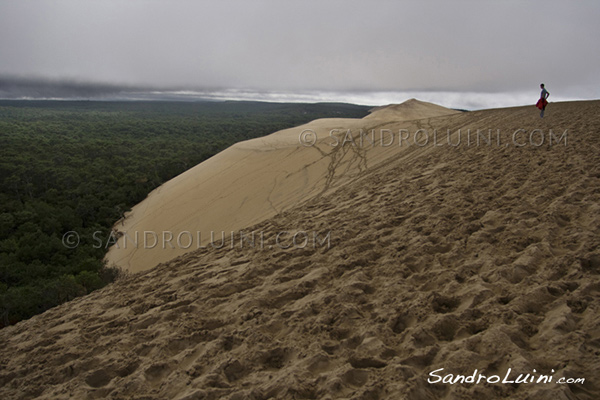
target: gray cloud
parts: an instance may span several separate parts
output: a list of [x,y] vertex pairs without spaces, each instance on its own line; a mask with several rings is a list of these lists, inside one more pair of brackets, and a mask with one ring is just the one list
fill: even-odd
[[[82,2],[77,0],[25,1],[0,3],[0,76],[24,78],[36,77],[52,81],[74,82],[93,93],[112,95],[121,88],[149,87],[172,91],[186,89],[214,93],[225,89],[264,93],[406,93],[459,93],[513,95],[513,99],[530,90],[535,98],[539,83],[544,80],[553,96],[567,98],[600,98],[600,53],[596,51],[594,40],[600,36],[600,4],[596,1],[563,2],[550,0],[489,2],[473,1],[356,1],[350,0],[300,1],[256,0],[187,1],[113,0]],[[63,89],[80,90],[67,84]]]
[[126,96],[141,89],[132,87],[88,82],[81,82],[65,80],[58,80],[14,77],[6,76],[0,76],[0,98],[9,99],[76,99],[88,99],[117,98],[121,96]]

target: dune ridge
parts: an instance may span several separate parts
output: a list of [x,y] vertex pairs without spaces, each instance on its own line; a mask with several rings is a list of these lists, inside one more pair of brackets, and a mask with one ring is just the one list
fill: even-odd
[[365,119],[384,119],[398,121],[407,121],[456,114],[457,111],[435,104],[418,100],[413,98],[406,101],[400,104],[396,104],[384,106],[376,107],[372,109],[370,114],[365,117]]
[[[300,248],[234,246],[190,252],[150,270],[126,277],[110,286],[0,331],[0,397],[7,399],[43,398],[184,399],[563,399],[599,399],[600,348],[600,101],[551,104],[543,121],[532,106],[454,114],[401,124],[408,128],[452,129],[502,128],[507,140],[516,129],[569,132],[567,145],[541,146],[411,146],[395,152],[346,183],[252,226],[252,230],[270,232],[299,230],[331,233],[331,245]],[[487,376],[508,372],[553,374],[552,384],[428,384],[429,373],[442,368],[448,373],[471,375],[475,369]],[[585,378],[584,384],[557,384],[559,378]],[[384,126],[399,127],[394,120]]]

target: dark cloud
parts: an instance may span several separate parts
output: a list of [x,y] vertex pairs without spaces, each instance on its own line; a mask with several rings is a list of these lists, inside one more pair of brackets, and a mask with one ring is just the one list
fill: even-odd
[[123,96],[138,90],[137,88],[114,85],[91,83],[63,80],[56,80],[12,77],[6,76],[0,77],[0,98],[7,99],[25,99],[29,98],[36,99],[86,99],[91,98],[98,99]]
[[[0,76],[0,99],[48,99],[118,101],[126,100],[163,101],[206,101],[247,100],[277,102],[343,102],[368,105],[399,103],[411,98],[416,98],[449,107],[473,110],[477,109],[532,104],[537,100],[537,89],[530,91],[496,93],[455,91],[377,91],[355,90],[332,91],[314,90],[296,90],[292,91],[225,88],[201,88],[183,87],[175,88],[106,84],[68,80]],[[553,97],[554,101],[572,100],[576,98],[559,94]]]

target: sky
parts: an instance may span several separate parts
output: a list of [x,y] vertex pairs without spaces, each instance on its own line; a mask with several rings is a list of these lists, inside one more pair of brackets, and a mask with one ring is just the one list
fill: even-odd
[[534,104],[539,96],[539,84],[544,81],[553,101],[600,98],[600,53],[596,43],[600,35],[600,2],[596,0],[563,1],[403,0],[219,0],[211,1],[171,0],[0,0],[0,98],[164,99],[193,100],[198,98],[282,101],[337,101],[374,105],[397,103],[413,97],[450,107],[472,109]]

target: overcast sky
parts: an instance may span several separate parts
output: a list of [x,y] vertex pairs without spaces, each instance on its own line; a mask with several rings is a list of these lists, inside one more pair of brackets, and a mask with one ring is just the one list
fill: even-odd
[[94,98],[122,93],[136,94],[141,98],[165,91],[179,97],[254,98],[274,100],[334,100],[374,104],[402,101],[411,96],[453,107],[475,108],[534,103],[539,95],[539,83],[545,82],[553,100],[600,98],[600,53],[597,42],[600,35],[600,0],[565,1],[485,1],[301,0],[219,0],[211,1],[89,0],[0,0],[0,97],[63,97]]

